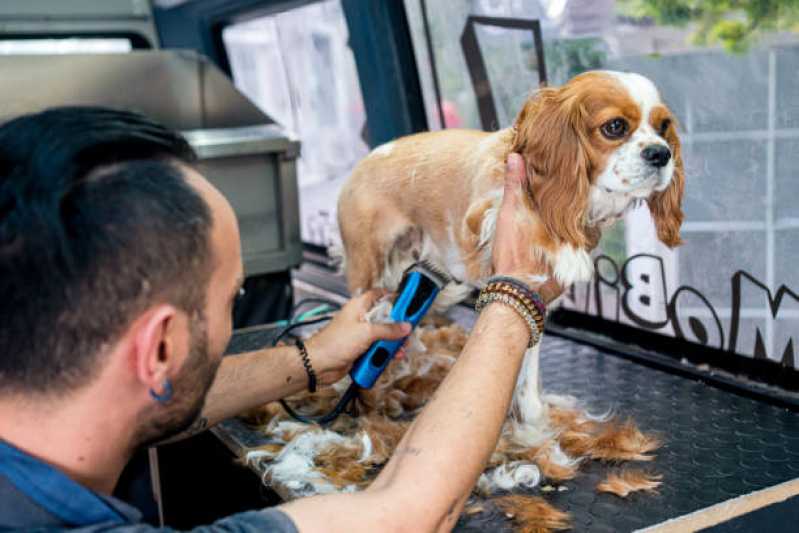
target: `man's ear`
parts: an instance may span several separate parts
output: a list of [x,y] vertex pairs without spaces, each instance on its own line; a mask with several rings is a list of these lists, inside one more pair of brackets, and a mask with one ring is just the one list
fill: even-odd
[[149,309],[135,321],[132,341],[133,349],[131,355],[137,378],[146,388],[160,394],[166,380],[175,373],[182,363],[181,347],[188,346],[188,339],[181,338],[186,334],[181,332],[178,324],[180,315],[177,309],[171,305],[165,304],[160,304]]

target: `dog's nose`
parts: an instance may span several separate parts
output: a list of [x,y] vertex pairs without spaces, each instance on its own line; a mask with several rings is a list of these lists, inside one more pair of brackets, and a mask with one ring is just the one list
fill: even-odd
[[669,161],[671,157],[671,153],[668,147],[658,144],[652,144],[643,149],[640,156],[647,162],[652,165],[659,168],[665,166]]

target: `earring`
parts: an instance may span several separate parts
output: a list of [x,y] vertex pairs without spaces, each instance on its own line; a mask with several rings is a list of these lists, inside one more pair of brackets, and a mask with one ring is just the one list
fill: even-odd
[[158,402],[164,404],[168,402],[172,399],[173,393],[173,388],[170,380],[166,379],[163,385],[163,392],[160,394],[156,393],[153,389],[150,389],[149,392],[152,398]]

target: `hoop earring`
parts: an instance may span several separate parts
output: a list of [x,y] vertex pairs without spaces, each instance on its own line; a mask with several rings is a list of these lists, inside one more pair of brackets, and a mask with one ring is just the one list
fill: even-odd
[[174,391],[170,380],[166,379],[163,385],[163,392],[160,394],[156,393],[153,389],[150,389],[149,392],[152,398],[158,402],[164,404],[168,402],[172,399]]

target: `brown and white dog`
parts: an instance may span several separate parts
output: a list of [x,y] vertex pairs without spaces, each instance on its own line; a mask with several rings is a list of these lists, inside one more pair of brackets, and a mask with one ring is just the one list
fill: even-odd
[[[419,258],[433,263],[457,281],[440,293],[437,308],[458,302],[491,276],[491,251],[496,217],[502,196],[506,158],[511,151],[523,154],[531,184],[526,212],[520,216],[530,256],[545,257],[558,281],[565,286],[592,278],[594,265],[589,253],[599,240],[601,229],[620,218],[629,208],[646,200],[652,213],[659,239],[672,248],[680,243],[681,206],[684,184],[683,167],[675,119],[652,82],[639,74],[594,70],[580,75],[559,88],[541,88],[527,100],[512,127],[492,133],[470,130],[448,130],[413,135],[379,146],[358,164],[339,195],[338,211],[349,289],[355,291],[376,287],[397,288],[403,270]],[[543,414],[538,392],[537,349],[529,352],[516,390],[514,410],[518,422],[530,426]]]

